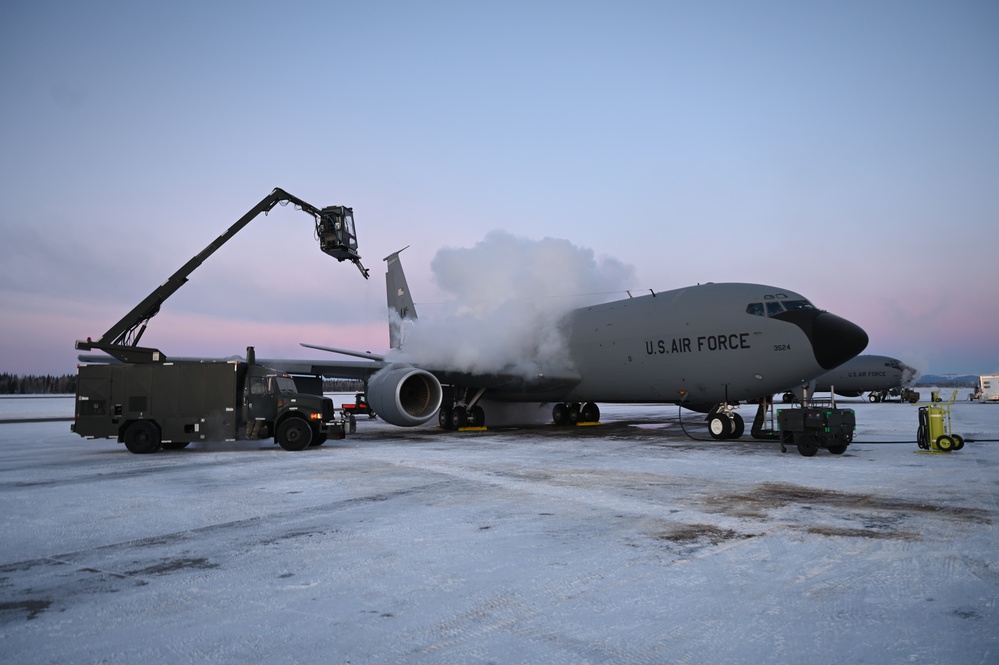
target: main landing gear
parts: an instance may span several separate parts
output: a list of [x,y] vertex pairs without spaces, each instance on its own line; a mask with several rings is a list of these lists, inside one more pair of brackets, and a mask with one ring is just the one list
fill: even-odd
[[581,423],[595,423],[599,422],[600,412],[598,406],[594,402],[576,403],[561,402],[554,405],[552,414],[552,418],[555,425],[560,426],[564,426],[575,425]]
[[442,430],[456,430],[473,427],[476,428],[485,426],[485,414],[483,408],[478,405],[469,407],[463,404],[457,404],[450,406],[442,405],[439,411],[439,424]]
[[718,440],[732,439],[741,437],[745,429],[744,419],[733,410],[736,406],[725,403],[720,403],[711,409],[706,416],[709,432],[713,439]]
[[485,391],[484,389],[478,389],[473,395],[468,388],[448,387],[444,393],[444,399],[439,410],[439,427],[444,430],[457,430],[471,428],[485,428],[485,411],[478,403]]

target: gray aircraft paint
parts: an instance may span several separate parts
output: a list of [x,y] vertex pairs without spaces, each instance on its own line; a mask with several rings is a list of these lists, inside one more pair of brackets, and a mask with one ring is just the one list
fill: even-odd
[[[750,303],[805,301],[805,296],[786,289],[757,284],[723,283],[694,286],[575,309],[562,318],[558,325],[565,348],[565,363],[530,377],[501,371],[477,374],[444,365],[430,365],[406,354],[406,345],[384,357],[371,356],[370,375],[383,371],[401,373],[407,366],[430,372],[442,384],[482,390],[481,398],[494,401],[551,402],[567,401],[679,403],[701,409],[706,405],[763,397],[812,379],[858,354],[867,345],[867,334],[856,325],[830,313],[814,309],[768,317],[747,313]],[[406,283],[397,252],[388,257],[387,286],[388,301],[395,319],[416,317],[409,288],[400,293],[398,286]],[[329,376],[340,376],[341,367],[354,377],[364,363],[314,362],[313,369]],[[336,353],[344,350],[316,346]],[[395,387],[396,399],[402,386]]]
[[897,359],[880,355],[864,354],[851,359],[842,365],[816,378],[813,391],[824,392],[832,392],[844,396],[858,396],[866,392],[889,390],[911,386],[919,376],[918,371]]

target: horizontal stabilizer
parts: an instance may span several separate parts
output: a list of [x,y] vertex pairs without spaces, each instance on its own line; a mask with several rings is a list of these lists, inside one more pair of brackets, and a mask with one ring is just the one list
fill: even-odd
[[300,343],[301,346],[308,348],[355,357],[363,358],[377,361],[381,361],[385,359],[384,356],[365,351],[364,352],[325,346]]

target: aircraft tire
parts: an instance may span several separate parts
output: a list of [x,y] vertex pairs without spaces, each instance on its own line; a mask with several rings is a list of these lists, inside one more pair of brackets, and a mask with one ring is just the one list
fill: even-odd
[[585,422],[599,422],[600,414],[599,408],[597,404],[593,402],[588,402],[583,405],[581,413],[581,419]]
[[731,436],[733,429],[733,421],[727,415],[721,414],[714,414],[709,420],[708,426],[710,435],[716,440],[724,440]]
[[135,454],[148,454],[153,453],[159,450],[161,446],[161,437],[159,429],[155,423],[149,421],[142,420],[131,423],[126,430],[123,437],[126,448],[131,452]]
[[468,425],[475,427],[485,427],[485,415],[484,410],[480,405],[476,405],[468,411],[469,420]]
[[451,421],[452,429],[460,429],[469,425],[468,411],[462,406],[455,406],[451,413]]
[[568,416],[568,424],[574,425],[580,421],[580,417],[581,411],[579,403],[573,403],[569,405]]
[[819,448],[818,443],[812,435],[803,434],[796,438],[796,443],[799,454],[806,457],[816,456]]
[[744,433],[745,429],[745,424],[743,418],[737,413],[732,413],[733,425],[733,430],[730,436],[730,438],[736,439],[741,437]]
[[447,407],[442,405],[439,410],[439,425],[441,429],[450,431],[452,428],[452,407]]
[[566,403],[556,403],[553,407],[552,415],[553,421],[557,426],[563,426],[569,424],[569,405]]
[[300,451],[308,448],[312,441],[313,437],[313,431],[309,424],[302,418],[296,416],[287,418],[278,427],[275,436],[278,443],[284,450],[293,451]]

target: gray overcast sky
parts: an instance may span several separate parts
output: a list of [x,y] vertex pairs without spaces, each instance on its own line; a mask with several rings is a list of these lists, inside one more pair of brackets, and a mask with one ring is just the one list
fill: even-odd
[[863,326],[872,337],[868,352],[890,354],[929,372],[999,372],[999,296],[994,274],[999,219],[999,4],[993,2],[334,2],[82,3],[13,1],[0,9],[0,196],[0,372],[64,373],[75,367],[73,340],[102,332],[277,185],[317,205],[353,205],[370,280],[314,250],[308,217],[285,209],[258,220],[209,261],[154,319],[144,340],[176,355],[241,353],[248,343],[265,355],[308,355],[298,341],[377,350],[387,347],[382,257],[409,244],[403,259],[422,315],[449,297],[430,269],[441,248],[472,247],[496,229],[526,240],[561,239],[633,267],[633,288],[662,290],[705,281],[750,281],[786,287]]

